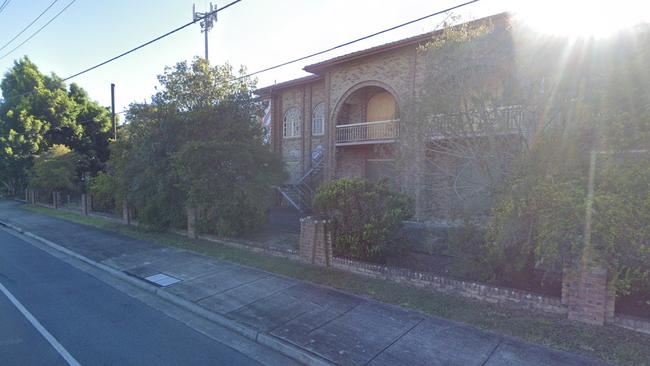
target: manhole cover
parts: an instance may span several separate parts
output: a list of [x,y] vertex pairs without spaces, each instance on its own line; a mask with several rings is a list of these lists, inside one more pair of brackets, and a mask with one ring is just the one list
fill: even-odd
[[160,273],[145,278],[145,281],[146,280],[155,284],[162,287],[168,286],[181,281],[180,279],[164,274]]

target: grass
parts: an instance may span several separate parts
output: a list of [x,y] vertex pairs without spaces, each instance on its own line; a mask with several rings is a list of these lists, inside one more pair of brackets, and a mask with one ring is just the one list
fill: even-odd
[[219,259],[242,264],[290,277],[333,287],[348,292],[474,326],[478,328],[521,339],[533,343],[597,358],[609,362],[622,365],[650,365],[650,336],[612,326],[596,327],[568,321],[565,317],[511,308],[423,290],[382,280],[374,279],[334,269],[306,265],[288,259],[264,255],[200,240],[192,240],[175,234],[149,232],[140,228],[128,226],[98,218],[41,207],[25,206],[29,210],[122,234],[134,238],[189,250]]

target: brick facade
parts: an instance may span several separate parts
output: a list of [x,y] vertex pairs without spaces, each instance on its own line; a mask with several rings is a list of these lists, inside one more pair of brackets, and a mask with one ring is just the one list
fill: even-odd
[[[435,52],[421,48],[439,33],[433,32],[343,56],[305,67],[312,75],[259,89],[258,94],[272,101],[272,143],[274,150],[280,154],[291,174],[289,183],[294,183],[310,168],[312,152],[319,146],[326,158],[325,179],[333,179],[343,177],[357,177],[368,178],[368,161],[376,158],[374,151],[377,147],[390,147],[394,155],[382,158],[411,160],[414,164],[398,164],[394,174],[396,188],[413,195],[416,199],[418,219],[425,214],[429,216],[448,216],[444,211],[460,205],[450,203],[431,209],[431,202],[440,202],[424,191],[426,183],[422,178],[425,146],[421,148],[420,155],[411,159],[402,153],[418,145],[403,137],[417,118],[418,106],[424,87],[439,78],[436,74],[440,72],[440,67],[432,67]],[[400,139],[347,146],[336,145],[336,124],[368,123],[367,105],[372,96],[381,92],[388,92],[395,100],[395,118],[399,119],[398,126]],[[301,118],[301,135],[296,137],[282,137],[284,114],[292,108],[298,108]],[[313,108],[320,103],[324,103],[325,117],[325,133],[321,136],[313,136],[311,129]],[[501,57],[483,62],[493,66],[490,70],[507,70],[507,65],[498,64],[510,57]],[[499,40],[485,42],[484,48],[507,47]],[[498,82],[513,73],[499,73],[490,71]],[[492,18],[499,22],[505,15],[499,15]]]

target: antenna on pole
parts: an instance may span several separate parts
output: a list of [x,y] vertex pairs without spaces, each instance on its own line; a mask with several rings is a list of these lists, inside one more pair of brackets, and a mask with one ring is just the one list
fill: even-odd
[[200,25],[205,37],[205,56],[206,62],[208,59],[208,33],[213,27],[217,20],[217,6],[210,3],[210,7],[208,12],[201,13],[195,11],[195,4],[193,4],[193,21],[201,20]]

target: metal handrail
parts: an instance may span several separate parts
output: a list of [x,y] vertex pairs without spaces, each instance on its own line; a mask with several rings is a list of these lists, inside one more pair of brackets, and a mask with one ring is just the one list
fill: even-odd
[[390,122],[398,122],[401,120],[399,119],[394,119],[390,120],[374,121],[368,122],[364,122],[348,124],[341,124],[336,126],[336,128],[350,127],[355,126],[367,125],[380,124]]

